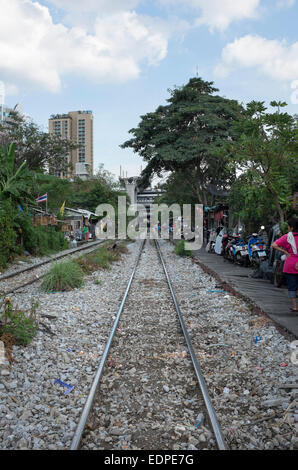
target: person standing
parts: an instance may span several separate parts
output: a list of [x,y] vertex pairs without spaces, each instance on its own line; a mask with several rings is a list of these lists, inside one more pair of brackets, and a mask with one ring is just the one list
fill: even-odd
[[82,236],[84,236],[84,240],[87,240],[88,242],[89,234],[89,230],[87,225],[85,225],[83,226],[83,230],[82,230],[84,235]]
[[218,227],[217,231],[219,229],[220,229],[216,238],[215,247],[214,245],[214,250],[216,254],[221,255],[222,253],[222,245],[223,237],[226,232],[226,231],[225,227]]
[[292,218],[288,220],[288,228],[289,232],[274,242],[272,245],[273,248],[281,252],[286,256],[284,264],[283,271],[285,275],[288,288],[289,297],[292,301],[292,305],[291,312],[298,312],[296,299],[298,287],[298,218]]

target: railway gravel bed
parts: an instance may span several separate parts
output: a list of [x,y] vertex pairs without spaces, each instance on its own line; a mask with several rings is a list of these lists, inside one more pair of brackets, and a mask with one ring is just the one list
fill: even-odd
[[[49,294],[41,292],[39,282],[27,287],[11,296],[13,304],[29,310],[32,303],[38,301],[37,322],[45,326],[45,330],[40,331],[27,347],[13,346],[13,362],[10,369],[3,369],[0,373],[0,449],[18,449],[55,450],[68,449],[92,382],[95,371],[103,351],[117,312],[139,248],[137,243],[128,245],[129,253],[122,256],[122,260],[112,264],[110,270],[103,270],[90,275],[82,288],[68,292]],[[56,379],[74,388],[71,390],[56,382]]]
[[[298,449],[298,410],[298,368],[291,361],[292,351],[290,341],[280,334],[268,319],[253,314],[244,302],[222,291],[216,280],[205,273],[190,259],[175,256],[172,245],[161,240],[160,245],[192,340],[221,426],[230,449]],[[41,292],[37,282],[12,296],[12,301],[20,307],[29,309],[32,302],[38,300],[37,320],[46,326],[26,348],[14,346],[11,370],[2,369],[0,377],[0,449],[69,449],[71,441],[97,367],[117,312],[139,249],[139,243],[129,244],[129,252],[108,271],[101,271],[89,276],[83,287],[70,292],[47,294]],[[196,386],[190,377],[184,384],[180,377],[187,361],[186,348],[182,341],[172,342],[173,335],[178,333],[178,322],[168,321],[169,308],[159,297],[158,290],[162,289],[172,302],[164,280],[161,264],[151,264],[139,287],[148,293],[146,312],[136,311],[130,315],[130,328],[120,325],[115,340],[121,344],[130,344],[130,356],[111,355],[107,368],[109,380],[105,383],[109,401],[96,403],[97,417],[90,420],[89,427],[94,439],[85,445],[89,448],[128,448],[134,441],[138,447],[153,449],[152,443],[160,449],[170,441],[172,450],[187,449],[214,449],[215,445],[204,415],[204,422],[197,421],[201,408]],[[131,395],[122,387],[118,375],[125,368],[129,384],[134,385],[139,398],[133,403]],[[163,325],[163,348],[153,352],[148,345],[149,339],[155,341],[155,328]],[[147,360],[139,348],[139,339],[146,333],[146,349],[151,351],[151,360]],[[161,364],[163,372],[153,382],[149,381],[148,365],[154,373]],[[120,401],[121,407],[110,408],[113,396]],[[130,427],[132,414],[139,418],[136,428]],[[143,375],[138,375],[137,363],[142,365]],[[128,407],[121,403],[126,394],[128,399]],[[142,326],[141,318],[146,316],[147,326]],[[133,297],[126,308],[134,308]],[[100,443],[94,440],[99,428]],[[173,403],[179,413],[174,415]]]
[[[0,279],[0,293],[6,293],[11,292],[21,286],[32,281],[33,282],[48,271],[51,263],[59,263],[64,261],[67,259],[73,259],[94,250],[95,248],[101,246],[95,242],[87,246],[82,246],[81,250],[76,248],[74,252],[72,249],[57,253],[51,257],[34,258],[34,257],[29,258],[27,262],[22,262],[20,269],[19,262],[12,266],[1,275],[5,276],[10,274],[15,276],[7,278]],[[40,263],[45,262],[49,261],[51,262],[38,266]],[[25,269],[30,267],[30,270],[26,271]]]
[[207,414],[194,371],[167,282],[153,241],[147,240],[115,335],[102,379],[86,428],[80,449],[121,450],[143,450],[216,449],[215,441],[206,418]]
[[268,317],[255,315],[245,302],[224,291],[218,281],[204,272],[188,258],[177,257],[173,252],[173,247],[167,243],[161,243],[162,249],[181,309],[186,320],[189,334],[207,384],[212,402],[229,448],[233,450],[247,450],[298,449],[298,369],[297,358],[293,359],[294,347],[293,342],[282,335]]

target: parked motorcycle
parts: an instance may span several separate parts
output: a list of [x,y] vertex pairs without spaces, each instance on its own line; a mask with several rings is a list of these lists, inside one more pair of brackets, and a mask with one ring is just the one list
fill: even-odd
[[231,235],[226,238],[224,243],[223,254],[224,258],[234,263],[239,264],[244,266],[248,265],[249,262],[247,245],[241,237],[242,236],[238,235]]
[[237,264],[244,266],[248,266],[249,263],[248,246],[243,239],[239,236],[238,236],[232,244],[232,251],[233,261]]
[[281,252],[276,251],[276,254],[275,259],[273,265],[273,280],[274,286],[279,288],[280,287],[284,284],[286,284],[285,275],[283,272],[283,269],[285,260],[285,256],[280,253]]
[[232,239],[232,237],[229,233],[225,233],[222,238],[222,253],[221,253],[224,258],[224,259],[231,260],[230,257],[230,251]]
[[214,230],[209,232],[211,233],[210,234],[208,243],[206,249],[209,253],[213,253],[216,251],[214,251],[216,240],[216,231]]
[[253,233],[250,238],[248,242],[248,253],[250,262],[252,266],[259,267],[261,262],[267,259],[266,246],[257,233]]

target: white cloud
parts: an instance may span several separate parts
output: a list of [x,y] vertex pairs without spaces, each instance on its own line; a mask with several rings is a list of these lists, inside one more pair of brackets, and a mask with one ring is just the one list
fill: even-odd
[[[0,0],[0,11],[5,11],[5,15],[0,16],[0,79],[14,86],[37,86],[56,93],[61,87],[62,77],[67,74],[76,74],[98,82],[115,81],[123,81],[138,78],[140,71],[140,66],[144,61],[150,65],[159,63],[167,54],[167,39],[166,32],[150,19],[138,16],[135,12],[120,11],[109,14],[104,20],[99,16],[95,22],[95,31],[90,35],[80,26],[68,28],[61,24],[54,24],[49,9],[31,0]],[[89,0],[90,7],[96,3]],[[73,0],[72,5],[77,3]]]
[[67,24],[80,26],[90,31],[93,31],[95,19],[98,17],[106,17],[117,12],[132,11],[138,4],[140,0],[62,0],[48,0],[48,2],[64,12],[64,20]]
[[122,10],[129,10],[134,8],[139,4],[139,0],[83,0],[48,0],[48,2],[66,11],[78,11],[82,13],[85,12],[95,12],[98,14]]
[[120,12],[104,18],[98,17],[95,24],[96,37],[100,37],[108,50],[112,49],[115,55],[119,58],[128,54],[128,51],[131,51],[136,61],[142,61],[145,57],[150,65],[154,65],[160,62],[166,56],[167,50],[167,41],[165,40],[164,33],[159,28],[155,30],[154,22],[148,18],[143,18],[140,20],[135,12]]
[[258,17],[258,11],[260,3],[260,0],[243,0],[239,1],[231,0],[158,0],[163,5],[175,5],[179,4],[189,9],[190,8],[195,11],[200,11],[200,16],[196,17],[195,24],[198,26],[203,25],[207,25],[211,31],[216,29],[222,31],[226,29],[232,22],[239,21],[245,19],[253,19]]
[[217,66],[215,70],[216,75],[225,77],[237,68],[254,68],[258,70],[263,74],[269,77],[277,80],[286,81],[295,80],[298,76],[298,41],[290,46],[286,41],[270,40],[257,36],[247,35],[228,44],[222,51],[222,61]]
[[283,8],[290,8],[295,5],[296,0],[278,0],[276,6],[277,4],[277,7],[282,9]]

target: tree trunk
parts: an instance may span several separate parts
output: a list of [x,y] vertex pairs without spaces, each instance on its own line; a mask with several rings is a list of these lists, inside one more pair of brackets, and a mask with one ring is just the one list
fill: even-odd
[[277,210],[279,215],[280,221],[281,224],[285,222],[284,213],[279,202],[278,197],[275,193],[273,196],[275,204]]

